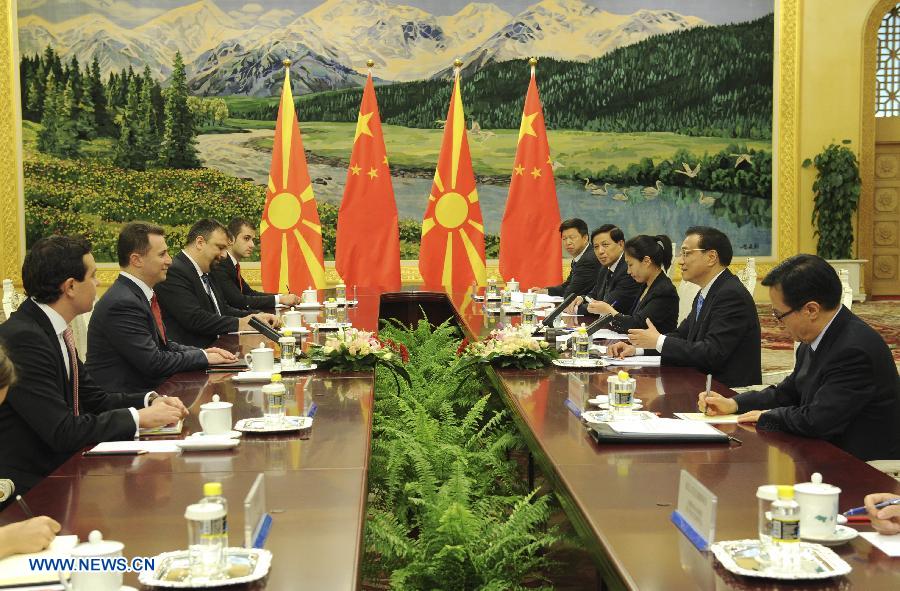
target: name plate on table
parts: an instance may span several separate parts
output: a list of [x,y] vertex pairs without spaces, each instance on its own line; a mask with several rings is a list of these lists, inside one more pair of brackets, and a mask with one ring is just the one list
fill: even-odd
[[701,551],[706,551],[714,541],[717,501],[717,496],[708,489],[687,471],[681,469],[677,505],[677,510],[673,512],[671,520],[694,545]]
[[264,473],[260,473],[255,480],[244,501],[245,524],[244,529],[244,548],[263,548],[271,526],[272,516],[267,512],[266,505],[265,478]]

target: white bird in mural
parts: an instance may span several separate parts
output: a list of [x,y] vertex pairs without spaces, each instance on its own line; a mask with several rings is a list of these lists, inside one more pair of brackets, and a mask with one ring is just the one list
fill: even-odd
[[435,124],[441,127],[441,128],[445,128],[446,124],[446,120],[435,120]]
[[698,200],[699,204],[705,207],[710,207],[717,201],[717,197],[708,196],[704,195],[701,190]]
[[561,168],[567,166],[559,161],[552,161],[551,166],[553,171],[555,171],[559,168]]
[[656,198],[663,189],[663,184],[660,180],[656,180],[655,187],[644,187],[641,191],[642,196],[646,199],[651,200]]
[[590,191],[594,191],[592,190],[598,189],[598,186],[592,183],[588,177],[586,180],[585,178],[585,190]]
[[695,178],[698,174],[701,167],[700,163],[697,164],[696,168],[692,169],[687,163],[683,163],[683,170],[675,170],[674,172],[678,174],[683,174],[691,178]]
[[604,183],[604,186],[601,188],[595,186],[595,187],[589,191],[594,195],[598,196],[603,197],[609,196],[609,190],[612,185],[609,183]]
[[618,192],[612,195],[612,199],[618,201],[623,202],[628,200],[628,196],[623,192]]
[[738,168],[741,163],[745,162],[752,165],[751,156],[748,154],[745,153],[741,154],[731,154],[729,155],[736,158],[734,168]]

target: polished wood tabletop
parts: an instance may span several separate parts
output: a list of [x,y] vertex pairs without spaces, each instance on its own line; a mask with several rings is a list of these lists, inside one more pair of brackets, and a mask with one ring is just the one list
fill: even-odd
[[[812,472],[821,472],[825,481],[841,488],[840,511],[862,504],[864,495],[873,492],[900,492],[900,483],[827,442],[783,433],[759,431],[752,425],[722,425],[717,427],[741,442],[724,444],[597,444],[589,435],[585,424],[569,410],[566,400],[583,409],[591,409],[588,399],[607,392],[606,378],[620,368],[612,367],[589,371],[567,370],[552,366],[538,370],[489,370],[537,461],[580,534],[585,538],[607,585],[612,588],[647,589],[783,589],[785,583],[734,576],[719,565],[711,554],[699,552],[669,520],[676,506],[680,471],[685,469],[718,496],[716,540],[751,539],[757,537],[757,486],[765,484],[791,484],[809,481]],[[705,376],[687,367],[626,368],[637,381],[636,395],[648,410],[670,418],[674,412],[696,412],[698,393],[705,389]],[[854,568],[849,575],[829,581],[790,585],[821,589],[900,589],[900,565],[860,537],[834,550]],[[459,322],[471,338],[482,338],[495,327],[520,321],[517,316],[488,315],[480,304],[463,295],[454,297]],[[728,396],[735,393],[716,381],[712,389]],[[859,530],[872,531],[868,525]]]

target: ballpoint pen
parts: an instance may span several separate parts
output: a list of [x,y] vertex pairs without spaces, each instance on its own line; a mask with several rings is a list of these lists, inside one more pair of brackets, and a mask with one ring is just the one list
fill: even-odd
[[[844,512],[843,515],[848,517],[852,516],[861,515],[867,513],[867,509],[864,505],[860,507],[856,507]],[[900,498],[890,500],[881,502],[874,505],[875,509],[881,509],[889,506],[896,505],[900,505]]]
[[[704,401],[705,402],[708,400],[711,390],[712,375],[707,373],[706,380],[706,387]],[[710,413],[710,408],[707,403],[705,409],[704,414],[709,415]]]
[[30,508],[24,500],[21,495],[16,495],[16,501],[22,510],[29,519],[34,517],[33,513]]

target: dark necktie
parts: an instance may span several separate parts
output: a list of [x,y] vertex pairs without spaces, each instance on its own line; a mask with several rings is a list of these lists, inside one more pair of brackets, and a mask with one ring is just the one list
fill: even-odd
[[703,296],[701,292],[697,298],[697,303],[695,321],[699,321],[700,314],[704,303],[705,298]]
[[158,301],[157,295],[154,293],[150,301],[150,305],[151,311],[156,323],[161,340],[165,345],[166,341],[165,327],[162,320],[161,311]]
[[70,378],[72,383],[74,415],[79,416],[79,381],[77,361],[77,353],[75,348],[74,337],[71,327],[67,327],[63,333],[63,339],[68,351],[69,362],[71,374]]
[[204,288],[211,302],[214,306],[215,310],[217,314],[222,315],[215,297],[214,296],[209,277],[207,273],[201,274],[201,280],[204,286]]
[[242,280],[240,263],[239,262],[235,264],[236,272],[236,279],[238,287],[242,290],[243,284],[243,280]]

